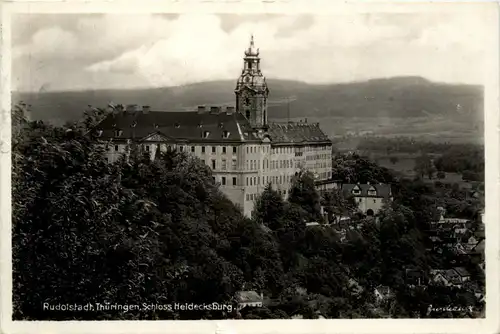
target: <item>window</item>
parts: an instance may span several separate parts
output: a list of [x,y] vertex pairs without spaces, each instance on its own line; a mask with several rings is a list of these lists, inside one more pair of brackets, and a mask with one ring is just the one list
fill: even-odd
[[214,177],[212,177],[213,182],[215,183],[216,182],[216,178]]
[[373,199],[373,203],[376,203],[376,199]]
[[214,146],[212,146],[212,154],[216,153],[216,147]]
[[246,200],[249,201],[249,194],[246,194]]
[[224,159],[222,159],[221,170],[226,170],[227,168],[226,160]]
[[234,155],[235,154],[237,153],[237,149],[235,145],[232,149]]
[[201,149],[201,151],[204,155],[205,151],[205,146],[202,146]]
[[145,148],[148,153],[150,150],[150,146],[148,145],[146,145]]
[[250,178],[246,177],[246,186],[250,185],[249,184],[249,179]]
[[212,160],[212,169],[215,169],[216,167],[216,161],[214,160]]
[[221,180],[222,185],[226,185],[226,178],[224,177],[222,177]]
[[254,185],[253,184],[253,179],[254,178],[250,177],[250,186]]
[[249,152],[249,147],[247,147],[246,149],[247,153],[246,151],[247,155]]
[[195,151],[195,146],[191,146],[191,152],[194,153]]
[[114,147],[115,151],[117,151],[119,150],[119,146],[117,145],[115,145],[115,149]]
[[357,187],[355,187],[352,191],[353,194],[357,195],[361,194],[361,190]]
[[230,132],[225,130],[223,133],[223,138],[227,138],[225,139],[229,138]]
[[203,133],[203,137],[205,138],[209,138],[208,137],[210,133],[209,131],[204,131]]
[[237,184],[236,177],[233,177],[232,180],[233,186],[236,186]]
[[236,170],[237,168],[237,161],[238,160],[234,159],[232,161],[232,167],[231,165],[232,170]]
[[226,148],[224,145],[222,148],[222,154],[226,154]]

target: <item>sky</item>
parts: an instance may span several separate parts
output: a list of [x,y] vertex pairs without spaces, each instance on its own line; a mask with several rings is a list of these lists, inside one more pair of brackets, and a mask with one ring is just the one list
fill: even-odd
[[16,14],[12,19],[12,91],[41,91],[127,88],[174,86],[213,80],[237,79],[243,65],[243,54],[252,33],[260,51],[262,72],[267,78],[297,80],[309,83],[337,83],[397,76],[420,76],[434,81],[454,83],[483,84],[483,56],[488,46],[484,38],[489,33],[485,19],[474,12],[460,12],[401,13],[304,15],[170,14]]

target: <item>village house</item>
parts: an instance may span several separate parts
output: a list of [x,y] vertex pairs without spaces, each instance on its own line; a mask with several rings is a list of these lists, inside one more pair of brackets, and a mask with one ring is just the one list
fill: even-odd
[[262,307],[264,298],[263,293],[258,294],[257,292],[253,291],[238,291],[236,295],[237,303],[237,311],[241,310],[246,307]]
[[470,274],[465,268],[461,267],[456,267],[456,268],[444,270],[430,270],[431,278],[429,284],[442,284],[446,286],[453,286],[458,288],[462,287],[464,283],[468,282],[470,279]]
[[359,210],[369,216],[376,215],[382,208],[385,203],[392,202],[393,198],[390,184],[369,184],[357,184],[342,184],[341,189],[346,196],[353,196]]

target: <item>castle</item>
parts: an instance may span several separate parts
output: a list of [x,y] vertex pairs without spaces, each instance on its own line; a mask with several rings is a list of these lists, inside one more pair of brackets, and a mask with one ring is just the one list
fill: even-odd
[[131,105],[121,109],[115,107],[104,120],[97,125],[96,132],[101,139],[108,141],[106,148],[109,162],[113,162],[128,150],[130,141],[138,143],[144,151],[150,151],[153,159],[158,147],[162,152],[173,149],[195,155],[212,169],[214,181],[219,183],[221,189],[230,199],[241,207],[245,215],[250,216],[254,206],[254,201],[269,183],[286,198],[293,178],[301,170],[309,170],[315,175],[317,188],[320,192],[337,186],[331,178],[332,156],[332,143],[321,129],[318,122],[313,124],[305,122],[268,123],[268,98],[270,91],[261,70],[259,49],[255,48],[253,36],[244,54],[244,65],[236,85],[235,92],[236,98],[235,105],[224,108],[199,106],[197,111],[185,112],[152,111],[147,105],[140,108]]

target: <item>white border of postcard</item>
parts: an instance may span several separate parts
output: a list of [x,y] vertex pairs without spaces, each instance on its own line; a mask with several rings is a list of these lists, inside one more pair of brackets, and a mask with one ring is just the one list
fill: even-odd
[[[499,166],[499,34],[498,4],[492,1],[469,3],[448,1],[441,3],[396,1],[392,2],[356,1],[350,2],[325,0],[293,1],[219,1],[215,2],[199,1],[143,1],[17,1],[0,4],[2,31],[1,60],[1,94],[2,114],[0,131],[1,141],[0,183],[1,187],[0,204],[1,239],[0,243],[1,257],[1,331],[7,333],[135,333],[139,332],[156,333],[301,333],[495,333],[500,332],[499,307],[499,279],[498,264],[500,256],[498,244],[498,228],[500,200],[498,194],[500,181]],[[232,320],[210,321],[72,321],[12,321],[11,232],[11,217],[10,188],[11,184],[10,157],[10,85],[11,79],[10,18],[13,13],[152,13],[183,13],[187,12],[210,13],[283,13],[287,14],[314,13],[337,15],[350,12],[406,12],[425,11],[436,12],[449,11],[485,11],[484,15],[491,27],[488,44],[490,52],[485,56],[485,102],[486,206],[485,211],[486,237],[486,280],[487,284],[486,303],[486,319],[441,319],[425,320],[421,319],[403,320],[396,319],[372,320],[343,319],[339,320]]]

